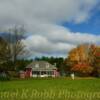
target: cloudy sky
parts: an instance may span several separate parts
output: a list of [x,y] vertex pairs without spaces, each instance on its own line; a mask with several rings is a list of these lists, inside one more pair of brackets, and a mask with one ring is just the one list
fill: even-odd
[[11,27],[15,25],[24,25],[25,30],[26,28],[27,33],[23,34],[27,37],[21,41],[26,45],[26,47],[30,52],[31,53],[31,57],[38,56],[59,56],[66,57],[68,52],[79,44],[84,43],[91,43],[100,44],[100,0],[0,0],[0,30],[5,29]]

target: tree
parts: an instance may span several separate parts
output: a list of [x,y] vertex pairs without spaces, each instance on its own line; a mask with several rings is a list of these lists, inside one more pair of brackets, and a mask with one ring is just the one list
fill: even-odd
[[1,37],[0,38],[0,70],[3,71],[1,70],[6,70],[9,69],[5,66],[8,66],[6,64],[10,61],[11,57],[10,52],[10,44],[5,40]]
[[22,36],[25,31],[24,30],[22,27],[18,28],[20,27],[15,27],[9,30],[11,31],[7,32],[9,33],[9,36],[4,39],[1,39],[0,37],[0,63],[2,63],[2,66],[7,66],[8,63],[8,66],[11,65],[15,68],[13,69],[16,70],[17,66],[16,65],[17,59],[18,59],[25,54],[26,54],[25,46],[24,45],[22,41],[23,36],[22,38]]
[[92,58],[93,60],[92,65],[94,68],[93,74],[96,76],[100,76],[100,46],[92,46],[91,50],[92,48]]
[[15,70],[16,68],[16,62],[19,56],[22,56],[25,52],[26,54],[25,48],[24,50],[25,46],[22,42],[23,35],[22,37],[23,33],[24,35],[25,29],[24,31],[23,27],[15,27],[11,29],[10,28],[9,34],[10,32],[9,39],[10,47],[10,51],[11,59],[15,66]]
[[7,40],[6,42],[3,38],[0,37],[0,63],[2,63],[8,61],[10,58],[10,54],[9,56],[10,50],[10,46],[8,42],[7,44]]
[[89,65],[85,63],[78,63],[80,64],[75,64],[71,69],[71,71],[76,72],[82,76],[88,76],[92,73],[93,69],[94,68]]
[[21,59],[19,61],[18,59],[16,63],[17,69],[18,70],[25,70],[26,66],[31,63],[32,63],[33,60],[29,60],[25,59],[27,60]]
[[66,61],[65,59],[66,65],[68,65],[70,69],[70,71],[75,71],[79,73],[83,73],[83,71],[85,75],[87,73],[88,75],[91,71],[92,75],[96,75],[96,76],[100,74],[100,47],[92,44],[92,45],[83,44],[81,45],[80,45],[73,49],[69,52],[69,56],[68,57]]
[[88,56],[89,49],[89,45],[85,44],[83,44],[78,46],[77,47],[77,48],[72,49],[69,53],[68,59],[73,62],[78,62],[76,63],[81,62],[87,62],[88,60],[89,54]]
[[[24,31],[21,29],[23,28],[15,27],[14,28],[10,30],[10,34],[9,41],[11,44],[11,53],[13,62],[17,62],[16,61],[19,55],[22,55],[24,52],[24,48],[25,46],[23,44],[21,38],[22,40],[22,34],[24,34]],[[12,37],[11,35],[12,33]]]

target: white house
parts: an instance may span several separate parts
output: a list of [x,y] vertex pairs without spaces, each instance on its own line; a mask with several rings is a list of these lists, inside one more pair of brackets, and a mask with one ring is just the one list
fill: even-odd
[[34,61],[26,67],[26,76],[29,77],[57,77],[59,75],[56,67],[53,65],[45,61]]

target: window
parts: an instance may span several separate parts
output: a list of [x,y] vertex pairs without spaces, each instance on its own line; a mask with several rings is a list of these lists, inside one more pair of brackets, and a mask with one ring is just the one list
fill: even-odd
[[46,68],[49,68],[49,64],[46,64]]
[[37,64],[36,63],[35,68],[39,68],[39,64]]

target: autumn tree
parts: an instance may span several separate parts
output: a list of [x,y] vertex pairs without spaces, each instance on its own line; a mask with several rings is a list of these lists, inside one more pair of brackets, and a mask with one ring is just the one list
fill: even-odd
[[71,69],[71,71],[75,72],[82,76],[88,76],[92,73],[93,69],[94,68],[89,65],[85,63],[77,63],[79,64],[75,64]]
[[70,68],[70,71],[76,72],[84,75],[88,75],[91,74],[94,68],[93,68],[91,63],[94,61],[94,56],[93,58],[91,47],[90,49],[91,45],[85,44],[81,44],[83,45],[80,45],[73,49],[69,52],[69,56],[68,56],[66,64],[69,64]]
[[91,48],[91,55],[92,55],[90,59],[92,58],[92,63],[91,63],[93,67],[94,68],[93,73],[95,76],[100,76],[100,46],[98,46],[92,45]]
[[87,62],[88,60],[89,54],[88,56],[89,50],[89,45],[85,44],[81,45],[80,45],[76,48],[72,49],[69,53],[68,59],[71,61],[78,62],[76,63],[81,62]]
[[[4,63],[8,66],[10,66],[8,65],[12,63],[12,65],[14,68],[15,71],[17,67],[16,65],[17,59],[18,59],[22,56],[26,54],[28,52],[25,50],[25,46],[22,41],[23,35],[25,31],[24,31],[23,27],[15,27],[6,32],[9,33],[9,36],[5,37],[6,38],[2,40],[1,38],[0,41],[0,61],[2,62],[6,62]],[[8,63],[8,61],[11,62],[11,63]]]
[[83,44],[81,45],[80,45],[77,47],[73,49],[69,52],[69,56],[68,57],[66,61],[65,59],[66,64],[70,66],[70,70],[73,71],[80,73],[83,73],[84,71],[84,74],[88,73],[86,74],[92,73],[90,74],[98,76],[100,73],[100,47],[92,44],[92,45]]

